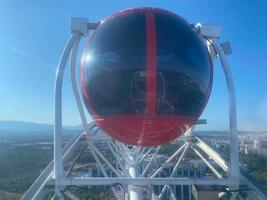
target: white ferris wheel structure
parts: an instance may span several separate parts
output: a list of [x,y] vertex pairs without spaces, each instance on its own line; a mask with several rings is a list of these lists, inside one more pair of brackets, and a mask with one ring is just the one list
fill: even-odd
[[[69,186],[101,186],[105,185],[109,186],[116,200],[124,199],[135,200],[140,200],[145,198],[157,200],[164,199],[184,199],[185,193],[189,193],[186,198],[190,200],[198,197],[193,191],[195,186],[223,186],[228,189],[229,199],[233,200],[238,199],[243,199],[240,193],[239,185],[245,184],[250,188],[250,192],[255,199],[262,200],[266,198],[262,192],[256,187],[240,172],[236,106],[236,100],[234,84],[230,65],[226,56],[232,52],[228,42],[221,44],[220,39],[221,32],[218,26],[211,25],[197,24],[192,27],[205,42],[209,51],[213,63],[215,63],[215,59],[219,59],[223,70],[228,90],[229,108],[229,158],[228,160],[203,140],[194,134],[194,127],[205,122],[205,120],[198,120],[196,124],[180,137],[175,149],[172,153],[165,155],[161,152],[162,146],[150,147],[129,146],[113,139],[104,133],[92,122],[88,126],[88,121],[86,117],[78,88],[76,77],[77,54],[80,42],[83,37],[87,37],[97,28],[97,23],[89,23],[88,19],[78,18],[72,18],[70,27],[71,31],[71,37],[67,43],[61,57],[57,70],[55,86],[55,112],[54,135],[54,158],[24,195],[22,196],[21,200],[38,199],[47,199],[50,193],[52,199],[80,199],[68,190]],[[81,134],[73,138],[63,147],[62,112],[62,91],[64,72],[69,61],[72,88],[83,127]],[[193,152],[206,166],[211,173],[209,176],[191,176],[187,174],[178,177],[177,172],[185,161],[189,151]],[[86,151],[94,158],[94,169],[97,169],[97,175],[93,176],[89,166],[88,172],[83,172],[73,175],[71,171],[81,153]],[[97,135],[101,135],[101,139],[102,143],[105,147],[105,152],[95,144],[94,139]],[[177,197],[175,186],[180,186],[181,190]],[[164,175],[163,171],[169,166],[169,173]],[[186,191],[183,186],[188,186]],[[223,196],[227,192],[222,192]]]

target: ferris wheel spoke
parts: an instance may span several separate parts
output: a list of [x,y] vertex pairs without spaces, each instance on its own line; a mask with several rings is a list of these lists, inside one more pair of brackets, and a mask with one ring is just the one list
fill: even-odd
[[[185,147],[181,155],[176,163],[176,164],[170,175],[170,177],[173,177],[175,174],[179,166],[185,155],[187,151],[190,146],[189,142]],[[159,196],[159,199],[162,199],[163,196],[166,191],[167,188],[169,188],[168,185],[164,185],[164,186]]]
[[128,174],[128,173],[124,166],[123,165],[121,160],[115,152],[111,145],[109,141],[107,139],[106,143],[108,144],[109,148],[111,151],[113,155],[116,159],[115,162],[118,163],[119,166],[125,176],[129,175]]
[[159,150],[160,150],[161,146],[158,146],[156,149],[156,150],[153,155],[151,159],[150,159],[143,172],[141,176],[145,176],[146,173],[149,168],[154,160],[154,159],[157,155]]
[[159,174],[163,168],[177,156],[181,153],[184,148],[188,145],[188,141],[187,143],[184,143],[173,155],[169,157],[165,163],[163,163],[161,167],[156,170],[156,172],[150,177],[153,178]]
[[115,174],[119,177],[122,175],[121,172],[114,168],[112,165],[105,157],[94,145],[92,142],[88,141],[89,146],[94,150],[92,151],[95,151],[98,156],[104,161]]
[[150,152],[155,148],[153,147],[152,147],[148,149],[146,153],[140,156],[138,162],[141,163],[144,159],[145,158],[147,157]]
[[222,175],[210,164],[208,160],[205,159],[203,155],[201,155],[201,154],[194,146],[193,148],[194,152],[198,155],[199,159],[200,157],[202,161],[203,159],[203,161],[209,168],[214,174],[217,178],[222,178]]

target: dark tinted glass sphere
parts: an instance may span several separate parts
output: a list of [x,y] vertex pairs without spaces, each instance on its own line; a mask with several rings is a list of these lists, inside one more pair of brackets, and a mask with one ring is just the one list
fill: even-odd
[[83,95],[86,107],[97,125],[113,138],[127,144],[146,146],[150,146],[162,144],[176,138],[189,129],[196,121],[202,112],[207,102],[211,90],[213,73],[208,51],[205,44],[184,19],[170,12],[153,8],[137,8],[123,11],[103,20],[90,38],[83,53],[81,69],[81,79]]

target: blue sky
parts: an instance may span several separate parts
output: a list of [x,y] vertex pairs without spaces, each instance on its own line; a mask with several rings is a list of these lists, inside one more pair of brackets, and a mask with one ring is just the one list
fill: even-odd
[[[217,0],[163,0],[159,1],[153,0],[79,0],[54,1],[50,0],[40,1],[30,0],[26,1],[14,0],[2,0],[0,8],[0,115],[0,120],[18,120],[48,123],[53,123],[53,91],[56,66],[62,50],[70,34],[69,29],[69,21],[72,16],[85,17],[95,22],[125,8],[143,6],[151,6],[163,8],[176,13],[192,23],[200,22],[218,24],[223,28],[222,41],[228,40],[232,43],[233,54],[229,56],[231,64],[237,92],[239,129],[244,130],[267,130],[267,0],[227,0],[221,1]],[[227,107],[227,92],[221,68],[218,62],[215,71],[213,91],[207,107],[202,116],[208,120],[208,125],[199,127],[201,129],[218,130],[224,130],[228,128]],[[80,123],[70,88],[68,75],[65,80],[64,93],[63,116],[64,124],[68,125]]]

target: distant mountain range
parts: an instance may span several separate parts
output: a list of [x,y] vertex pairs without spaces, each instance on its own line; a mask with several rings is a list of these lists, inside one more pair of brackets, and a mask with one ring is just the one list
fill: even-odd
[[[13,131],[17,132],[24,131],[29,131],[33,132],[36,131],[40,132],[47,131],[53,131],[53,125],[51,124],[38,123],[21,121],[14,121],[16,120],[8,121],[1,121],[0,119],[0,130],[7,131]],[[196,131],[196,134],[199,135],[213,135],[213,134],[217,135],[221,135],[228,134],[227,131]],[[267,131],[239,131],[239,134],[259,134],[259,133],[263,134],[267,134]],[[64,126],[63,128],[66,130],[78,130],[78,131],[82,130],[82,125],[78,125],[74,126]]]
[[[37,123],[32,122],[16,121],[0,121],[0,130],[11,131],[48,131],[53,130],[53,125],[49,124]],[[82,128],[81,124],[76,126],[65,126],[64,129],[73,130],[81,130]]]

